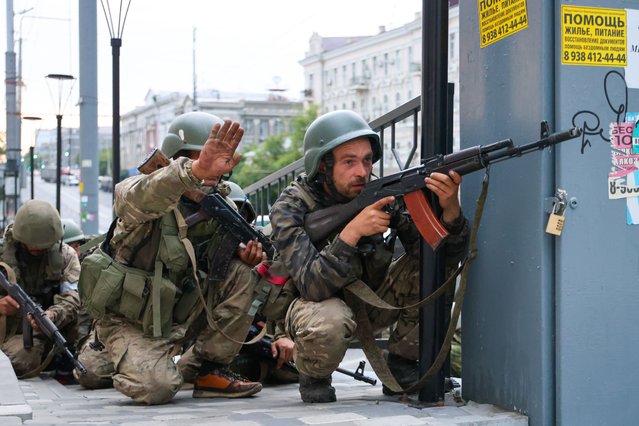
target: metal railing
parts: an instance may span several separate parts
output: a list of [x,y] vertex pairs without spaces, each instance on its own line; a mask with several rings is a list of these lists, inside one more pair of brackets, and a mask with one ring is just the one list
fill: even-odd
[[[419,141],[419,132],[421,104],[421,97],[416,97],[392,111],[374,120],[369,123],[372,129],[379,134],[382,147],[382,154],[380,160],[375,166],[375,173],[380,176],[384,176],[385,171],[394,171],[406,169],[416,160],[416,155],[420,146]],[[255,209],[258,216],[255,225],[262,226],[267,222],[265,218],[269,213],[270,208],[282,191],[299,175],[304,172],[304,159],[300,158],[287,166],[244,188],[246,194]],[[385,152],[388,148],[395,162],[394,166],[385,167]],[[399,147],[399,143],[407,138],[408,142],[407,148],[408,152],[405,159],[401,158],[403,150]],[[402,133],[399,138],[397,132]]]

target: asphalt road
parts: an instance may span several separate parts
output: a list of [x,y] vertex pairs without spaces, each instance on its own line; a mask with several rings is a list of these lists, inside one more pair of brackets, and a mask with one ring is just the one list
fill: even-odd
[[[61,185],[60,190],[60,209],[61,217],[74,220],[76,223],[81,224],[81,195],[79,186],[69,186]],[[99,205],[98,213],[99,217],[98,227],[100,233],[106,232],[112,220],[112,193],[103,191],[98,191]],[[56,184],[46,182],[38,176],[35,176],[34,183],[34,198],[49,202],[52,206],[56,207]],[[26,180],[26,187],[22,188],[21,195],[23,201],[31,199],[30,182],[28,177]]]

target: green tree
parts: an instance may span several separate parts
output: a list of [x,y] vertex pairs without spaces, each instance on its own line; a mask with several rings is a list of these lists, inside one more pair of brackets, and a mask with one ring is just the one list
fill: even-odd
[[4,131],[0,131],[0,156],[4,156],[6,153],[6,132]]
[[102,149],[99,153],[99,176],[111,176],[111,150],[107,149]]
[[303,156],[303,140],[306,129],[317,116],[317,106],[312,105],[309,109],[291,119],[291,131],[266,138],[263,143],[250,145],[244,150],[242,160],[234,170],[232,180],[243,188],[290,164]]

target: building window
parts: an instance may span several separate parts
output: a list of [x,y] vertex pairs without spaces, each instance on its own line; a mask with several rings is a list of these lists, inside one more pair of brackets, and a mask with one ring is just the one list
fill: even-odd
[[384,56],[384,65],[383,63],[384,71],[384,76],[388,76],[388,66],[389,62],[388,53],[385,53]]
[[361,62],[361,67],[362,67],[361,71],[362,73],[362,77],[366,78],[370,78],[369,70],[367,64],[367,62],[364,58]]
[[395,106],[397,107],[401,106],[401,97],[400,93],[396,93],[395,100]]
[[456,33],[452,32],[449,36],[449,58],[451,59],[455,58],[456,40]]
[[401,64],[401,52],[398,48],[395,53],[395,68],[396,72],[401,72],[402,69]]

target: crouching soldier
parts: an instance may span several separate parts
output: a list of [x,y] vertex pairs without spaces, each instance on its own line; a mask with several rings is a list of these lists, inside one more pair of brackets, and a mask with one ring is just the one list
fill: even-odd
[[187,342],[194,341],[193,351],[198,369],[193,392],[195,398],[246,397],[261,391],[262,385],[232,374],[227,368],[239,351],[252,321],[250,311],[258,275],[252,267],[263,259],[260,246],[254,242],[222,254],[218,249],[225,232],[214,217],[187,227],[185,219],[200,209],[198,205],[184,195],[195,190],[224,192],[219,178],[231,171],[240,159],[235,151],[244,133],[238,123],[221,120],[213,115],[200,112],[190,112],[177,117],[172,123],[162,145],[162,152],[174,161],[149,173],[131,177],[116,185],[114,206],[117,217],[99,249],[84,259],[80,287],[83,303],[96,321],[94,334],[82,348],[79,358],[90,372],[83,376],[76,375],[82,385],[91,388],[112,384],[119,391],[137,401],[149,404],[162,404],[171,400],[183,384],[183,373],[172,359]]

